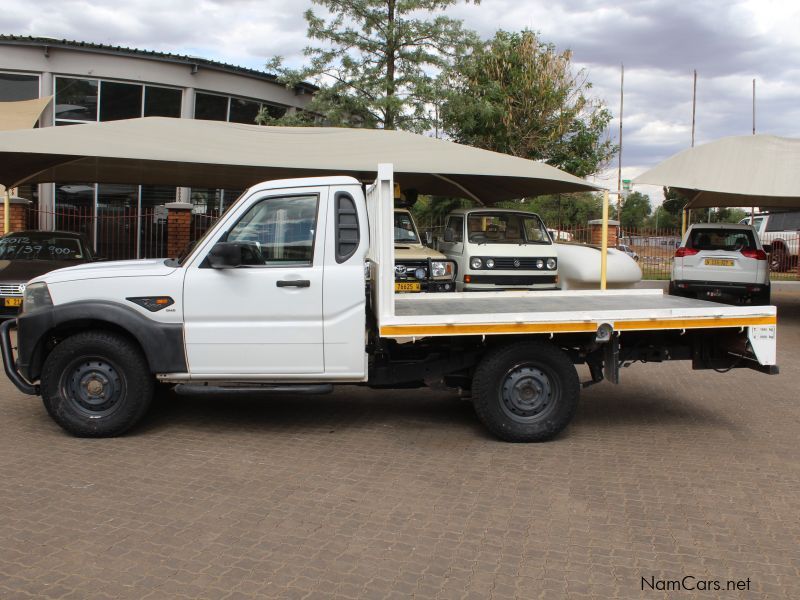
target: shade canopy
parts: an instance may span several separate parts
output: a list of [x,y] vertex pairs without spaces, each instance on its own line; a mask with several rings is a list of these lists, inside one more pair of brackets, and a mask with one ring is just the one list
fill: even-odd
[[43,111],[52,99],[52,95],[47,97],[30,100],[5,102],[0,102],[0,131],[16,130],[21,129],[29,129],[33,127],[39,119]]
[[725,138],[680,152],[634,179],[634,184],[649,184],[666,186],[677,191],[689,199],[688,208],[699,208],[725,206],[773,208],[800,208],[800,139],[778,137],[767,135],[750,135]]
[[59,182],[64,183],[90,182],[167,185],[240,189],[268,179],[329,175],[351,175],[365,182],[374,180],[378,163],[393,163],[396,181],[405,189],[415,188],[419,193],[474,198],[486,203],[546,193],[593,190],[597,187],[549,165],[415,134],[397,131],[331,128],[273,127],[184,119],[150,117],[130,120],[46,128],[28,131],[0,132],[0,182],[12,187],[25,183]]

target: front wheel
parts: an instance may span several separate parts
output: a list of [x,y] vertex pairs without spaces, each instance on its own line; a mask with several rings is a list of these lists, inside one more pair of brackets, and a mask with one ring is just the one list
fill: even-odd
[[70,337],[59,343],[47,357],[41,374],[41,391],[44,404],[51,417],[66,431],[79,437],[110,437],[122,434],[139,421],[149,407],[154,391],[154,380],[147,363],[139,348],[125,337],[104,331],[88,331]]
[[577,372],[569,357],[559,348],[545,342],[520,342],[490,351],[479,364],[473,380],[473,402],[477,415],[489,430],[500,439],[510,442],[540,442],[553,438],[569,424],[577,408],[580,388]]

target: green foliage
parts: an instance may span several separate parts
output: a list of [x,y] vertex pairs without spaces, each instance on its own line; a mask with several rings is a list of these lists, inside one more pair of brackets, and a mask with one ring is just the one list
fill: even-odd
[[643,194],[639,192],[633,192],[623,200],[619,218],[622,228],[642,228],[648,225],[648,218],[652,211],[649,196]]
[[304,80],[312,80],[321,86],[305,112],[275,120],[262,112],[256,121],[263,124],[325,125],[409,130],[419,132],[429,130],[433,124],[430,108],[437,100],[436,74],[477,41],[475,34],[464,29],[461,22],[439,14],[460,0],[313,0],[314,4],[321,6],[328,15],[320,16],[311,9],[305,12],[308,38],[320,44],[304,48],[310,64],[299,70],[284,69],[280,56],[271,60],[266,67],[279,74],[289,86]]
[[553,45],[542,42],[535,33],[528,30],[512,33],[500,30],[492,39],[477,47],[474,52],[459,56],[453,69],[446,73],[450,89],[442,108],[444,130],[458,142],[534,160],[541,160],[581,177],[596,173],[613,157],[617,150],[607,137],[606,130],[612,116],[602,101],[589,97],[591,85],[584,70],[573,72],[571,65],[571,51],[558,52]]
[[662,204],[662,209],[671,215],[680,219],[681,213],[688,200],[687,198],[672,188],[663,187],[664,200]]

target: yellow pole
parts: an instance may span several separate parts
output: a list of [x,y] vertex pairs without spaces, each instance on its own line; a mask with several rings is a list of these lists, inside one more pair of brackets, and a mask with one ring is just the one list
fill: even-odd
[[608,239],[609,202],[609,191],[605,189],[603,197],[602,228],[601,255],[601,269],[600,290],[606,290],[607,284],[607,261]]
[[687,227],[687,211],[685,208],[682,212],[682,216],[681,235],[685,235]]
[[4,234],[9,233],[10,227],[10,189],[4,188],[5,191],[4,196],[4,211],[3,228]]

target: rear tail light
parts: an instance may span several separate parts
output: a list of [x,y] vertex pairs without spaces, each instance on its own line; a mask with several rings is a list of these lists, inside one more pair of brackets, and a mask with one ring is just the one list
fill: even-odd
[[746,257],[758,260],[767,260],[767,254],[763,250],[749,249],[741,249],[741,254]]
[[679,247],[675,253],[675,258],[681,258],[686,256],[690,256],[698,254],[699,250],[691,248],[683,247]]

